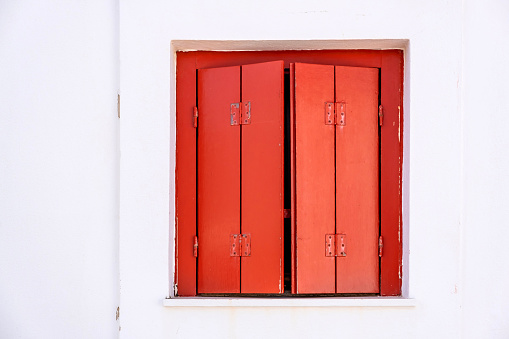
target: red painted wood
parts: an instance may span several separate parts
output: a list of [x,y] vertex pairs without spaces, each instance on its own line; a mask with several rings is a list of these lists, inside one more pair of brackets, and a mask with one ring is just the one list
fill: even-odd
[[403,146],[403,104],[402,100],[403,86],[403,58],[402,51],[387,51],[382,55],[381,88],[381,101],[384,111],[384,122],[381,128],[381,233],[384,242],[383,255],[381,259],[381,295],[389,296],[400,295],[402,274],[401,270],[402,246],[402,221],[401,217],[402,195],[401,189]]
[[379,293],[379,264],[378,249],[379,227],[379,199],[378,164],[379,160],[378,125],[378,68],[369,68],[336,66],[335,80],[336,84],[336,102],[346,102],[346,126],[336,125],[336,233],[345,234],[347,243],[346,256],[337,256],[336,261],[336,293]]
[[251,123],[241,126],[242,149],[241,192],[241,233],[251,235],[251,256],[241,258],[241,293],[280,293],[284,292],[283,269],[283,232],[284,190],[283,173],[284,155],[283,151],[284,143],[283,127],[284,115],[284,98],[283,94],[284,80],[284,70],[282,61],[256,64],[242,66],[242,103],[251,102]]
[[221,67],[235,65],[257,63],[280,60],[284,60],[285,68],[289,68],[290,63],[296,63],[294,62],[320,64],[353,66],[376,67],[380,67],[381,63],[381,56],[386,51],[366,50],[307,50],[305,51],[292,50],[288,51],[249,51],[227,52],[208,51],[194,52],[188,52],[196,55],[197,68]]
[[178,84],[176,97],[177,101],[177,108],[176,127],[177,133],[175,182],[176,190],[175,205],[176,221],[176,260],[175,281],[178,286],[178,295],[185,296],[196,296],[196,259],[193,254],[193,243],[196,232],[196,130],[193,125],[193,108],[196,104],[196,92],[195,57],[179,53],[176,78]]
[[335,227],[334,141],[334,125],[325,125],[325,102],[334,101],[334,66],[324,65],[316,65],[295,63],[295,100],[296,186],[296,233],[297,293],[335,293],[335,257],[325,257],[325,235],[334,233]]
[[198,235],[199,246],[198,261],[198,293],[240,293],[240,257],[232,257],[229,250],[231,234],[240,234],[240,126],[230,126],[230,104],[240,101],[240,66],[224,68],[204,69],[198,71],[198,107],[199,111],[198,134]]

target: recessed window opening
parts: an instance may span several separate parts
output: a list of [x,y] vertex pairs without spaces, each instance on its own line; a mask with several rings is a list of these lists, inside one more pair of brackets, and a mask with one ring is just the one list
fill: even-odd
[[340,51],[177,52],[177,84],[176,253],[175,296],[252,296],[267,297],[290,296],[334,296],[401,295],[401,241],[399,225],[401,210],[402,56],[399,50],[377,51]]

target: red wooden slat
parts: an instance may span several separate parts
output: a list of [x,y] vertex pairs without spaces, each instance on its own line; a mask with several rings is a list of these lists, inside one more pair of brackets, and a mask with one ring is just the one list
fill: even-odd
[[379,150],[378,137],[378,69],[374,68],[346,67],[336,66],[336,102],[346,102],[346,126],[336,125],[336,233],[345,234],[347,243],[346,256],[336,257],[337,293],[379,293],[379,268],[378,245],[379,231],[378,154]]
[[334,233],[335,217],[334,150],[334,125],[325,125],[325,102],[334,100],[334,66],[302,64],[298,63],[295,66],[295,126],[296,148],[296,225],[297,239],[296,243],[297,269],[297,293],[335,293],[335,262],[334,257],[325,257],[325,234]]
[[176,170],[175,174],[176,196],[176,260],[175,281],[178,286],[178,296],[196,296],[196,259],[193,254],[193,243],[196,232],[196,130],[193,125],[193,108],[196,104],[196,94],[195,57],[179,53],[177,69],[177,107],[176,128],[177,132],[176,155]]
[[401,194],[403,127],[403,105],[402,101],[403,83],[403,60],[402,51],[387,51],[383,54],[382,61],[381,84],[381,101],[384,111],[384,122],[381,128],[381,233],[384,242],[383,255],[381,259],[381,296],[401,295],[401,283],[402,275],[401,271],[402,245]]
[[282,60],[274,62],[242,66],[242,103],[251,102],[251,123],[241,126],[242,130],[241,135],[242,142],[241,157],[242,161],[241,178],[241,233],[251,235],[251,256],[241,258],[241,293],[280,293],[284,292],[283,269],[283,211],[284,193],[283,171],[284,155],[283,151],[284,141],[283,129],[284,109],[283,83],[284,72]]
[[240,66],[198,70],[198,107],[199,111],[198,134],[198,237],[199,244],[198,261],[198,293],[240,293],[240,257],[231,257],[229,252],[230,234],[240,234],[240,126],[230,126],[230,104],[240,101]]

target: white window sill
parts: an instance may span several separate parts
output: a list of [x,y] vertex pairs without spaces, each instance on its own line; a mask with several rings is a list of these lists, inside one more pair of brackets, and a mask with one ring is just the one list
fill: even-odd
[[219,297],[215,298],[209,297],[178,297],[163,299],[163,306],[170,307],[415,307],[417,303],[415,299],[411,299],[399,297],[368,297],[364,298],[350,297],[295,298],[237,298]]

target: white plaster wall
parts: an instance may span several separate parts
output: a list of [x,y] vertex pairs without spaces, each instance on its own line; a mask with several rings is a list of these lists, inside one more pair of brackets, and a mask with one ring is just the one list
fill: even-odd
[[507,260],[509,232],[509,135],[508,131],[509,121],[509,67],[507,62],[509,53],[509,3],[505,1],[478,1],[470,0],[465,3],[465,40],[463,56],[464,60],[463,117],[463,159],[462,188],[463,192],[462,211],[462,232],[463,246],[461,260],[463,268],[462,274],[463,290],[462,307],[463,311],[462,326],[462,335],[469,338],[509,338],[509,260]]
[[106,338],[119,336],[115,315],[119,301],[118,264],[118,200],[119,129],[116,108],[118,84],[118,6],[115,1],[43,1],[18,0],[0,2],[0,338]]

